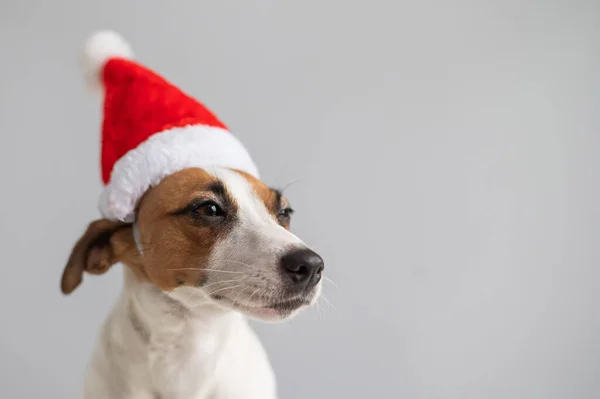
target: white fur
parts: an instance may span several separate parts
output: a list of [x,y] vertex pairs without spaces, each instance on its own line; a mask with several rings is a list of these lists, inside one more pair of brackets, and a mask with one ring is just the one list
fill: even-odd
[[112,31],[101,31],[94,34],[89,38],[84,47],[84,52],[83,59],[85,79],[89,87],[93,89],[102,90],[101,77],[101,72],[106,62],[112,58],[118,58],[133,59],[133,52],[130,46],[120,35]]
[[[192,287],[179,288],[175,290],[184,304],[179,306],[160,290],[149,283],[140,283],[126,268],[124,290],[102,328],[84,383],[84,399],[276,399],[276,388],[274,374],[264,350],[243,316],[239,313],[227,310],[213,303]],[[131,320],[130,312],[134,312],[138,320],[137,330]]]
[[240,141],[228,131],[220,128],[196,125],[173,129],[155,134],[118,160],[114,166],[109,184],[105,188],[100,200],[100,210],[104,218],[131,222],[138,201],[147,189],[158,184],[164,177],[186,168],[197,167],[208,169],[218,166],[242,170],[258,178],[258,171],[250,156]]
[[[265,306],[264,297],[281,298],[279,267],[280,258],[287,252],[308,247],[298,237],[278,224],[268,211],[263,202],[245,178],[233,171],[221,168],[217,168],[211,172],[222,181],[236,201],[239,208],[236,215],[237,221],[235,228],[214,248],[209,261],[209,268],[217,271],[206,273],[208,284],[214,284],[223,299],[217,303],[229,308],[243,310],[248,316],[263,321],[277,321],[294,315],[301,308],[284,315]],[[320,283],[312,293],[312,297],[306,299],[306,305],[315,301],[320,292]],[[227,289],[226,281],[237,288]],[[265,283],[258,285],[257,280]]]

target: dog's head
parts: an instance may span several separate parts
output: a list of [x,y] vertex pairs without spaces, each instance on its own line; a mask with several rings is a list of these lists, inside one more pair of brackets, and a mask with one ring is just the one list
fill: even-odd
[[100,210],[106,218],[92,223],[74,248],[63,275],[62,286],[63,293],[70,293],[80,284],[84,273],[102,274],[118,261],[126,264],[140,280],[152,284],[169,296],[189,306],[194,304],[193,297],[209,301],[263,320],[277,320],[285,318],[314,301],[319,293],[324,261],[289,231],[291,208],[280,192],[269,188],[258,179],[258,171],[246,149],[210,110],[159,75],[132,60],[132,51],[124,39],[112,31],[95,33],[86,44],[84,54],[86,77],[91,85],[104,91],[104,118],[102,126],[102,175],[105,187],[100,200]]
[[137,278],[152,284],[175,299],[182,300],[195,293],[224,307],[237,310],[249,316],[266,321],[284,319],[316,300],[319,295],[324,264],[320,256],[289,231],[292,210],[288,201],[280,191],[270,188],[259,180],[243,172],[224,168],[209,171],[199,168],[188,168],[168,176],[145,193],[138,206],[136,226],[102,219],[92,223],[74,248],[63,275],[62,286],[63,293],[70,293],[80,284],[84,271],[97,275],[108,270],[113,263],[122,262],[133,270]]

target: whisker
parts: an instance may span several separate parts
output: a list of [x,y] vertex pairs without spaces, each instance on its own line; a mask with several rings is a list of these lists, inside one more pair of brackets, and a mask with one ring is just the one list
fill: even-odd
[[243,272],[231,271],[214,269],[198,268],[173,268],[171,269],[166,269],[169,271],[206,271],[217,272],[235,274],[247,274]]
[[321,302],[321,298],[320,298],[316,301],[315,305],[317,312],[319,316],[319,318],[323,318],[323,310]]
[[333,309],[338,313],[338,315],[342,316],[341,312],[330,302],[324,294],[321,294],[321,296],[326,303]]
[[244,292],[243,290],[240,290],[233,300],[231,301],[234,303],[239,303],[238,300],[240,297]]
[[241,287],[242,285],[243,284],[239,284],[237,285],[231,286],[219,289],[215,291],[210,292],[209,295],[213,295],[218,292],[226,290],[228,290]]
[[229,262],[231,263],[243,265],[245,266],[252,267],[252,265],[242,262],[233,260],[226,259],[222,260],[225,262]]
[[291,182],[279,189],[282,193],[283,192],[290,187],[298,183],[304,181],[301,179],[299,179]]
[[252,293],[248,299],[248,302],[251,302],[252,297],[263,288],[261,287],[258,288]]
[[337,284],[331,279],[325,276],[323,276],[324,281],[326,281],[330,283],[341,292],[341,289],[338,284]]
[[232,280],[219,281],[208,284],[200,287],[200,288],[204,289],[207,287],[212,286],[216,284],[220,284],[233,282],[237,282],[240,280],[236,279],[230,279]]
[[[179,300],[176,300],[177,303],[173,306],[172,307],[170,311],[165,315],[168,316],[174,311],[182,306],[183,306],[183,302]],[[194,292],[191,292],[186,298],[186,300],[191,298],[193,296]],[[175,287],[174,289],[170,291],[170,292],[174,291]]]
[[258,271],[262,271],[261,269],[257,268],[252,265],[246,263],[233,260],[225,259],[224,258],[223,262],[228,262],[230,263],[242,265],[247,267],[252,270]]

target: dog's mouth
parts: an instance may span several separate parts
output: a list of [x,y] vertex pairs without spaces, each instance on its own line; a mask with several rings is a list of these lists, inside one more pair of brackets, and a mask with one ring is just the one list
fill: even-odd
[[284,319],[290,317],[296,312],[303,308],[311,305],[313,298],[306,297],[302,297],[273,301],[261,306],[244,304],[221,295],[212,295],[211,298],[220,305],[237,310],[251,317],[264,321],[274,321]]

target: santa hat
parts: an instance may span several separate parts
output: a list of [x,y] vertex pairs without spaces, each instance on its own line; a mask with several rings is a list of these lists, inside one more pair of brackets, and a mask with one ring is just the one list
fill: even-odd
[[230,133],[222,122],[206,107],[152,71],[132,60],[132,52],[128,44],[115,32],[100,32],[93,35],[85,45],[85,56],[86,78],[91,86],[100,87],[104,93],[104,111],[102,129],[102,177],[105,187],[100,199],[100,211],[106,219],[132,222],[138,202],[147,189],[156,185],[165,177],[183,169],[193,167],[209,168],[217,166],[242,170],[258,178],[257,169],[243,145]]

